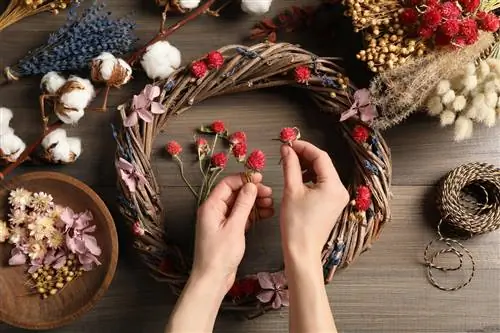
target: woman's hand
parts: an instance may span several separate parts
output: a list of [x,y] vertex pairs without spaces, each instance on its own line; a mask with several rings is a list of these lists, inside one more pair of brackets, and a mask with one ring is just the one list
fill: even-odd
[[210,276],[217,283],[223,284],[223,289],[226,293],[234,282],[237,269],[243,257],[245,249],[245,230],[254,204],[258,209],[259,218],[267,218],[273,215],[272,189],[262,184],[262,174],[253,174],[251,183],[245,183],[243,176],[238,174],[226,177],[214,188],[207,199],[198,210],[196,234],[195,253],[192,274],[192,278]]

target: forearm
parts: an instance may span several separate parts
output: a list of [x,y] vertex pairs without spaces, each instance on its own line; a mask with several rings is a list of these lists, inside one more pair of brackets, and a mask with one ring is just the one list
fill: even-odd
[[225,293],[224,286],[213,278],[208,276],[191,276],[182,293],[171,315],[170,320],[166,328],[166,333],[176,333],[180,332],[193,333],[199,333],[212,332],[217,314]]
[[335,333],[337,332],[324,285],[321,263],[319,259],[315,260],[308,260],[306,256],[298,254],[298,256],[289,255],[285,255],[285,263],[290,299],[290,332],[295,333]]

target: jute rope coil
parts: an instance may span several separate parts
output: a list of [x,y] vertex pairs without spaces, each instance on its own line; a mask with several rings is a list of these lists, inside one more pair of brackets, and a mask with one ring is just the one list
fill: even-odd
[[[168,284],[176,295],[180,293],[189,276],[192,258],[181,251],[179,245],[166,241],[165,216],[160,199],[160,187],[153,172],[151,161],[155,137],[172,121],[195,105],[212,97],[275,87],[291,87],[309,96],[318,109],[331,115],[332,124],[336,123],[352,153],[353,161],[352,179],[345,180],[353,202],[346,208],[330,233],[322,254],[325,282],[330,282],[337,268],[346,266],[364,251],[368,250],[379,235],[390,216],[389,202],[391,175],[391,164],[390,151],[380,133],[354,118],[342,123],[338,123],[341,114],[354,104],[354,89],[342,72],[342,68],[329,58],[319,57],[295,45],[284,43],[263,43],[249,47],[238,45],[229,45],[218,50],[225,60],[220,67],[211,69],[201,77],[194,77],[191,66],[180,68],[167,79],[153,83],[162,91],[153,101],[162,104],[165,110],[162,114],[153,114],[153,121],[147,122],[140,118],[136,125],[126,126],[124,121],[135,111],[132,100],[119,107],[122,124],[113,131],[117,144],[116,162],[118,169],[118,184],[120,208],[125,219],[135,234],[134,245],[153,277]],[[222,310],[235,310],[243,312],[251,318],[276,307],[260,302],[257,297],[258,291],[234,297],[228,294],[222,305]],[[360,210],[354,199],[359,193],[359,188],[371,192],[371,200],[366,208]],[[362,142],[354,137],[353,129],[360,125],[368,131],[367,137]],[[310,78],[304,81],[295,78],[297,68],[305,69],[310,72]],[[238,281],[255,281],[255,275],[242,278]],[[132,190],[125,180],[137,182]]]
[[[436,287],[445,291],[453,291],[463,288],[471,282],[474,276],[476,265],[473,257],[469,250],[459,241],[442,235],[441,228],[444,223],[459,232],[471,237],[496,230],[500,227],[500,169],[492,165],[481,163],[469,163],[452,170],[445,178],[441,184],[437,199],[438,207],[442,217],[438,225],[438,238],[430,242],[425,249],[424,256],[429,281]],[[470,262],[470,275],[464,282],[454,286],[444,286],[436,280],[433,274],[433,270],[439,270],[444,272],[461,270],[465,267],[464,257]],[[446,253],[453,253],[458,259],[458,265],[451,267],[440,266],[435,264],[437,258]],[[447,247],[431,254],[432,245],[437,242],[443,242]]]

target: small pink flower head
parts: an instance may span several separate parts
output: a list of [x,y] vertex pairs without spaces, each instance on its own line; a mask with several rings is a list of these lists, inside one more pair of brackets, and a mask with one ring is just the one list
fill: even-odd
[[294,72],[295,80],[297,83],[306,84],[308,83],[311,77],[311,73],[310,69],[306,66],[299,66],[297,67],[296,67]]
[[260,172],[264,169],[266,160],[265,154],[260,150],[254,150],[250,155],[247,160],[246,163],[246,167],[251,170],[256,172]]
[[205,153],[210,149],[208,143],[206,139],[202,138],[197,138],[196,141],[196,146],[198,153]]
[[300,139],[300,132],[297,127],[292,128],[290,127],[286,127],[281,130],[280,135],[280,140],[281,142],[286,144],[290,144],[299,139]]
[[365,211],[369,209],[370,206],[372,201],[371,198],[371,191],[369,187],[363,185],[358,187],[356,194],[355,205],[357,209],[361,211]]
[[181,145],[176,141],[169,141],[166,146],[166,150],[170,155],[174,157],[179,155],[182,151],[183,150]]
[[218,51],[211,51],[207,56],[207,60],[208,68],[213,69],[217,69],[221,68],[224,63],[224,58],[222,54]]
[[232,146],[232,152],[235,157],[239,162],[243,162],[245,159],[247,152],[247,144],[243,142],[241,143],[236,143],[236,144]]
[[208,68],[205,62],[200,60],[201,61],[196,61],[191,64],[191,72],[194,77],[199,78],[203,78],[206,74],[208,70]]
[[241,143],[246,143],[247,141],[247,137],[245,132],[241,131],[236,131],[238,132],[235,132],[230,136],[229,141],[231,145],[235,145]]
[[137,236],[143,236],[145,233],[145,231],[142,226],[140,222],[138,221],[136,221],[132,226],[132,230],[134,235]]
[[217,134],[223,134],[226,130],[224,122],[220,120],[217,120],[213,122],[211,126],[211,130]]
[[228,158],[226,154],[222,152],[221,152],[214,154],[212,157],[211,163],[214,167],[223,169],[226,167],[228,160]]

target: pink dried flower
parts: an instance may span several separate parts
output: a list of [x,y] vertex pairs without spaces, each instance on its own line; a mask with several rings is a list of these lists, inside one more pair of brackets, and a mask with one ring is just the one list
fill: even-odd
[[500,22],[498,17],[493,13],[479,12],[476,17],[477,20],[481,28],[482,29],[491,32],[495,32],[499,29],[500,25]]
[[311,73],[310,69],[306,66],[300,66],[296,67],[294,72],[295,76],[295,80],[297,83],[306,84],[308,83],[311,77]]
[[283,143],[287,144],[291,144],[295,141],[299,139],[300,139],[300,131],[295,127],[284,127],[280,132],[280,141]]
[[226,167],[228,160],[228,158],[226,154],[222,152],[220,152],[213,155],[212,158],[211,162],[212,166],[223,169]]
[[437,8],[430,8],[423,14],[422,18],[422,22],[423,26],[434,29],[438,27],[440,25],[442,18],[440,10]]
[[9,265],[12,266],[22,265],[26,263],[27,259],[27,257],[22,248],[18,246],[17,246],[11,250],[11,256],[9,260]]
[[401,23],[406,26],[415,24],[418,20],[419,15],[418,11],[414,8],[405,8],[401,13],[399,17]]
[[224,133],[226,130],[224,122],[220,120],[217,120],[212,123],[211,128],[212,131],[217,134],[224,134]]
[[240,143],[246,143],[247,141],[247,137],[245,132],[241,131],[237,131],[232,134],[231,135],[229,139],[230,144],[233,145]]
[[200,60],[201,61],[196,61],[191,64],[191,72],[194,77],[199,78],[203,78],[206,74],[208,70],[207,64],[204,61]]
[[460,0],[458,1],[464,10],[465,11],[471,13],[475,11],[479,6],[480,4],[480,0]]
[[250,155],[247,160],[246,163],[246,167],[251,170],[256,172],[260,172],[264,169],[266,160],[265,155],[261,150],[254,150]]
[[271,306],[275,309],[278,309],[283,306],[285,307],[289,306],[289,297],[287,288],[287,284],[286,277],[283,271],[275,273],[269,273],[265,272],[257,273],[257,276],[260,286],[263,290],[256,296],[259,301],[265,304],[272,302]]
[[243,142],[244,143],[236,143],[236,144],[232,146],[232,152],[235,157],[239,162],[243,162],[245,159],[247,152],[247,144]]
[[218,51],[211,51],[207,56],[207,60],[208,68],[213,69],[217,69],[221,68],[224,63],[224,58],[222,54]]
[[358,187],[356,194],[355,204],[357,209],[361,211],[367,211],[371,204],[371,191],[369,187],[363,185]]
[[166,147],[166,151],[172,156],[178,156],[182,151],[183,150],[181,145],[176,141],[171,141],[167,143]]
[[445,22],[439,27],[439,31],[444,35],[448,37],[453,37],[459,33],[460,29],[460,24],[458,20],[456,19],[450,19]]
[[418,29],[417,34],[424,39],[428,39],[432,37],[434,33],[434,29],[431,28],[426,26],[421,25]]
[[442,3],[439,8],[443,19],[455,19],[459,17],[461,13],[461,9],[457,6],[455,2],[449,1]]
[[132,228],[133,234],[136,236],[143,236],[145,234],[145,230],[143,228],[140,222],[138,221],[137,221],[133,224]]
[[465,39],[466,44],[469,45],[473,44],[477,41],[478,37],[478,28],[476,23],[474,19],[470,18],[466,18],[461,21],[460,28],[460,32],[461,36]]
[[147,180],[142,173],[135,168],[135,166],[126,160],[120,157],[117,163],[117,167],[119,171],[121,179],[122,179],[127,187],[131,193],[135,193],[137,185],[139,185],[147,183]]
[[137,124],[140,117],[144,122],[151,123],[153,120],[153,114],[161,114],[166,111],[163,105],[159,102],[156,102],[153,100],[160,96],[161,92],[160,87],[148,84],[145,87],[139,95],[134,95],[131,107],[131,112],[128,116],[124,121],[124,127],[131,127]]

